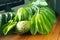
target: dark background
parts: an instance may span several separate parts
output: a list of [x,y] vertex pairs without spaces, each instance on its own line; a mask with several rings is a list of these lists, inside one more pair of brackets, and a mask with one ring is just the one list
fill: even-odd
[[60,0],[47,0],[47,1],[52,9],[56,12],[57,15],[60,15]]
[[0,11],[6,9],[6,7],[11,8],[19,5],[24,4],[24,0],[0,0]]

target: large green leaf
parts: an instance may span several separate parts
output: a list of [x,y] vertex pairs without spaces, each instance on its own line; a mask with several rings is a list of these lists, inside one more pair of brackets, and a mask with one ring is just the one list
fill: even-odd
[[[37,17],[38,15],[36,14],[32,17],[31,22],[31,24],[30,31],[32,35],[35,35],[36,34],[38,30],[37,21]],[[36,15],[37,15],[37,16],[36,16]]]
[[46,18],[47,16],[51,23],[52,21],[52,23],[56,22],[56,19],[55,12],[51,9],[47,7],[43,8],[45,7],[41,7],[41,11],[45,12],[46,16]]
[[37,23],[41,25],[38,26],[38,32],[41,34],[47,34],[51,31],[53,27],[53,23],[56,21],[55,12],[49,8],[47,7],[48,8],[45,7],[41,7],[40,10],[40,19],[38,19],[39,22]]
[[[31,14],[31,10],[30,9],[27,8],[29,7],[23,7],[19,8],[15,17],[14,16],[14,21],[18,21],[25,20],[29,20],[29,18]],[[28,11],[30,10],[30,12]]]

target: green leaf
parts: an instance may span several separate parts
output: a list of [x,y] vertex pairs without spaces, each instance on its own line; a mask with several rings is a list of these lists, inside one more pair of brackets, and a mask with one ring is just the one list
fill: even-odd
[[57,18],[56,20],[55,12],[49,8],[47,7],[43,8],[45,7],[41,7],[41,11],[43,11],[44,13],[44,10],[46,15],[50,21],[51,22],[53,23],[56,22]]
[[31,24],[30,31],[32,35],[35,35],[36,34],[38,30],[37,21],[37,16],[39,15],[35,14],[32,18],[31,20]]
[[16,23],[17,22],[13,22],[12,20],[10,21],[6,24],[5,23],[3,31],[4,35],[7,35],[10,30],[15,27]]
[[37,23],[41,25],[38,25],[38,33],[43,34],[47,34],[52,30],[53,26],[53,24],[55,21],[56,20],[55,13],[54,11],[50,9],[45,7],[41,7],[40,10],[40,17],[38,18],[41,18],[37,20],[40,22]]

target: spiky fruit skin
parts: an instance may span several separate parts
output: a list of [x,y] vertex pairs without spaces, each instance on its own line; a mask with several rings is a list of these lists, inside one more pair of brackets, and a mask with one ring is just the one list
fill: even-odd
[[19,22],[18,22],[16,27],[18,35],[19,34],[23,34],[29,31],[30,27],[30,21],[21,21]]

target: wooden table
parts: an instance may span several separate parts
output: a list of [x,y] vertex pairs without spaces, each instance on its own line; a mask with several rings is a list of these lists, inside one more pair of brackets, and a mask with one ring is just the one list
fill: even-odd
[[0,40],[60,40],[60,17],[58,17],[58,21],[53,25],[53,28],[50,34],[46,35],[38,35],[40,34],[34,35],[29,35],[29,34],[21,36],[19,35],[13,34],[15,35],[9,35],[0,37]]

